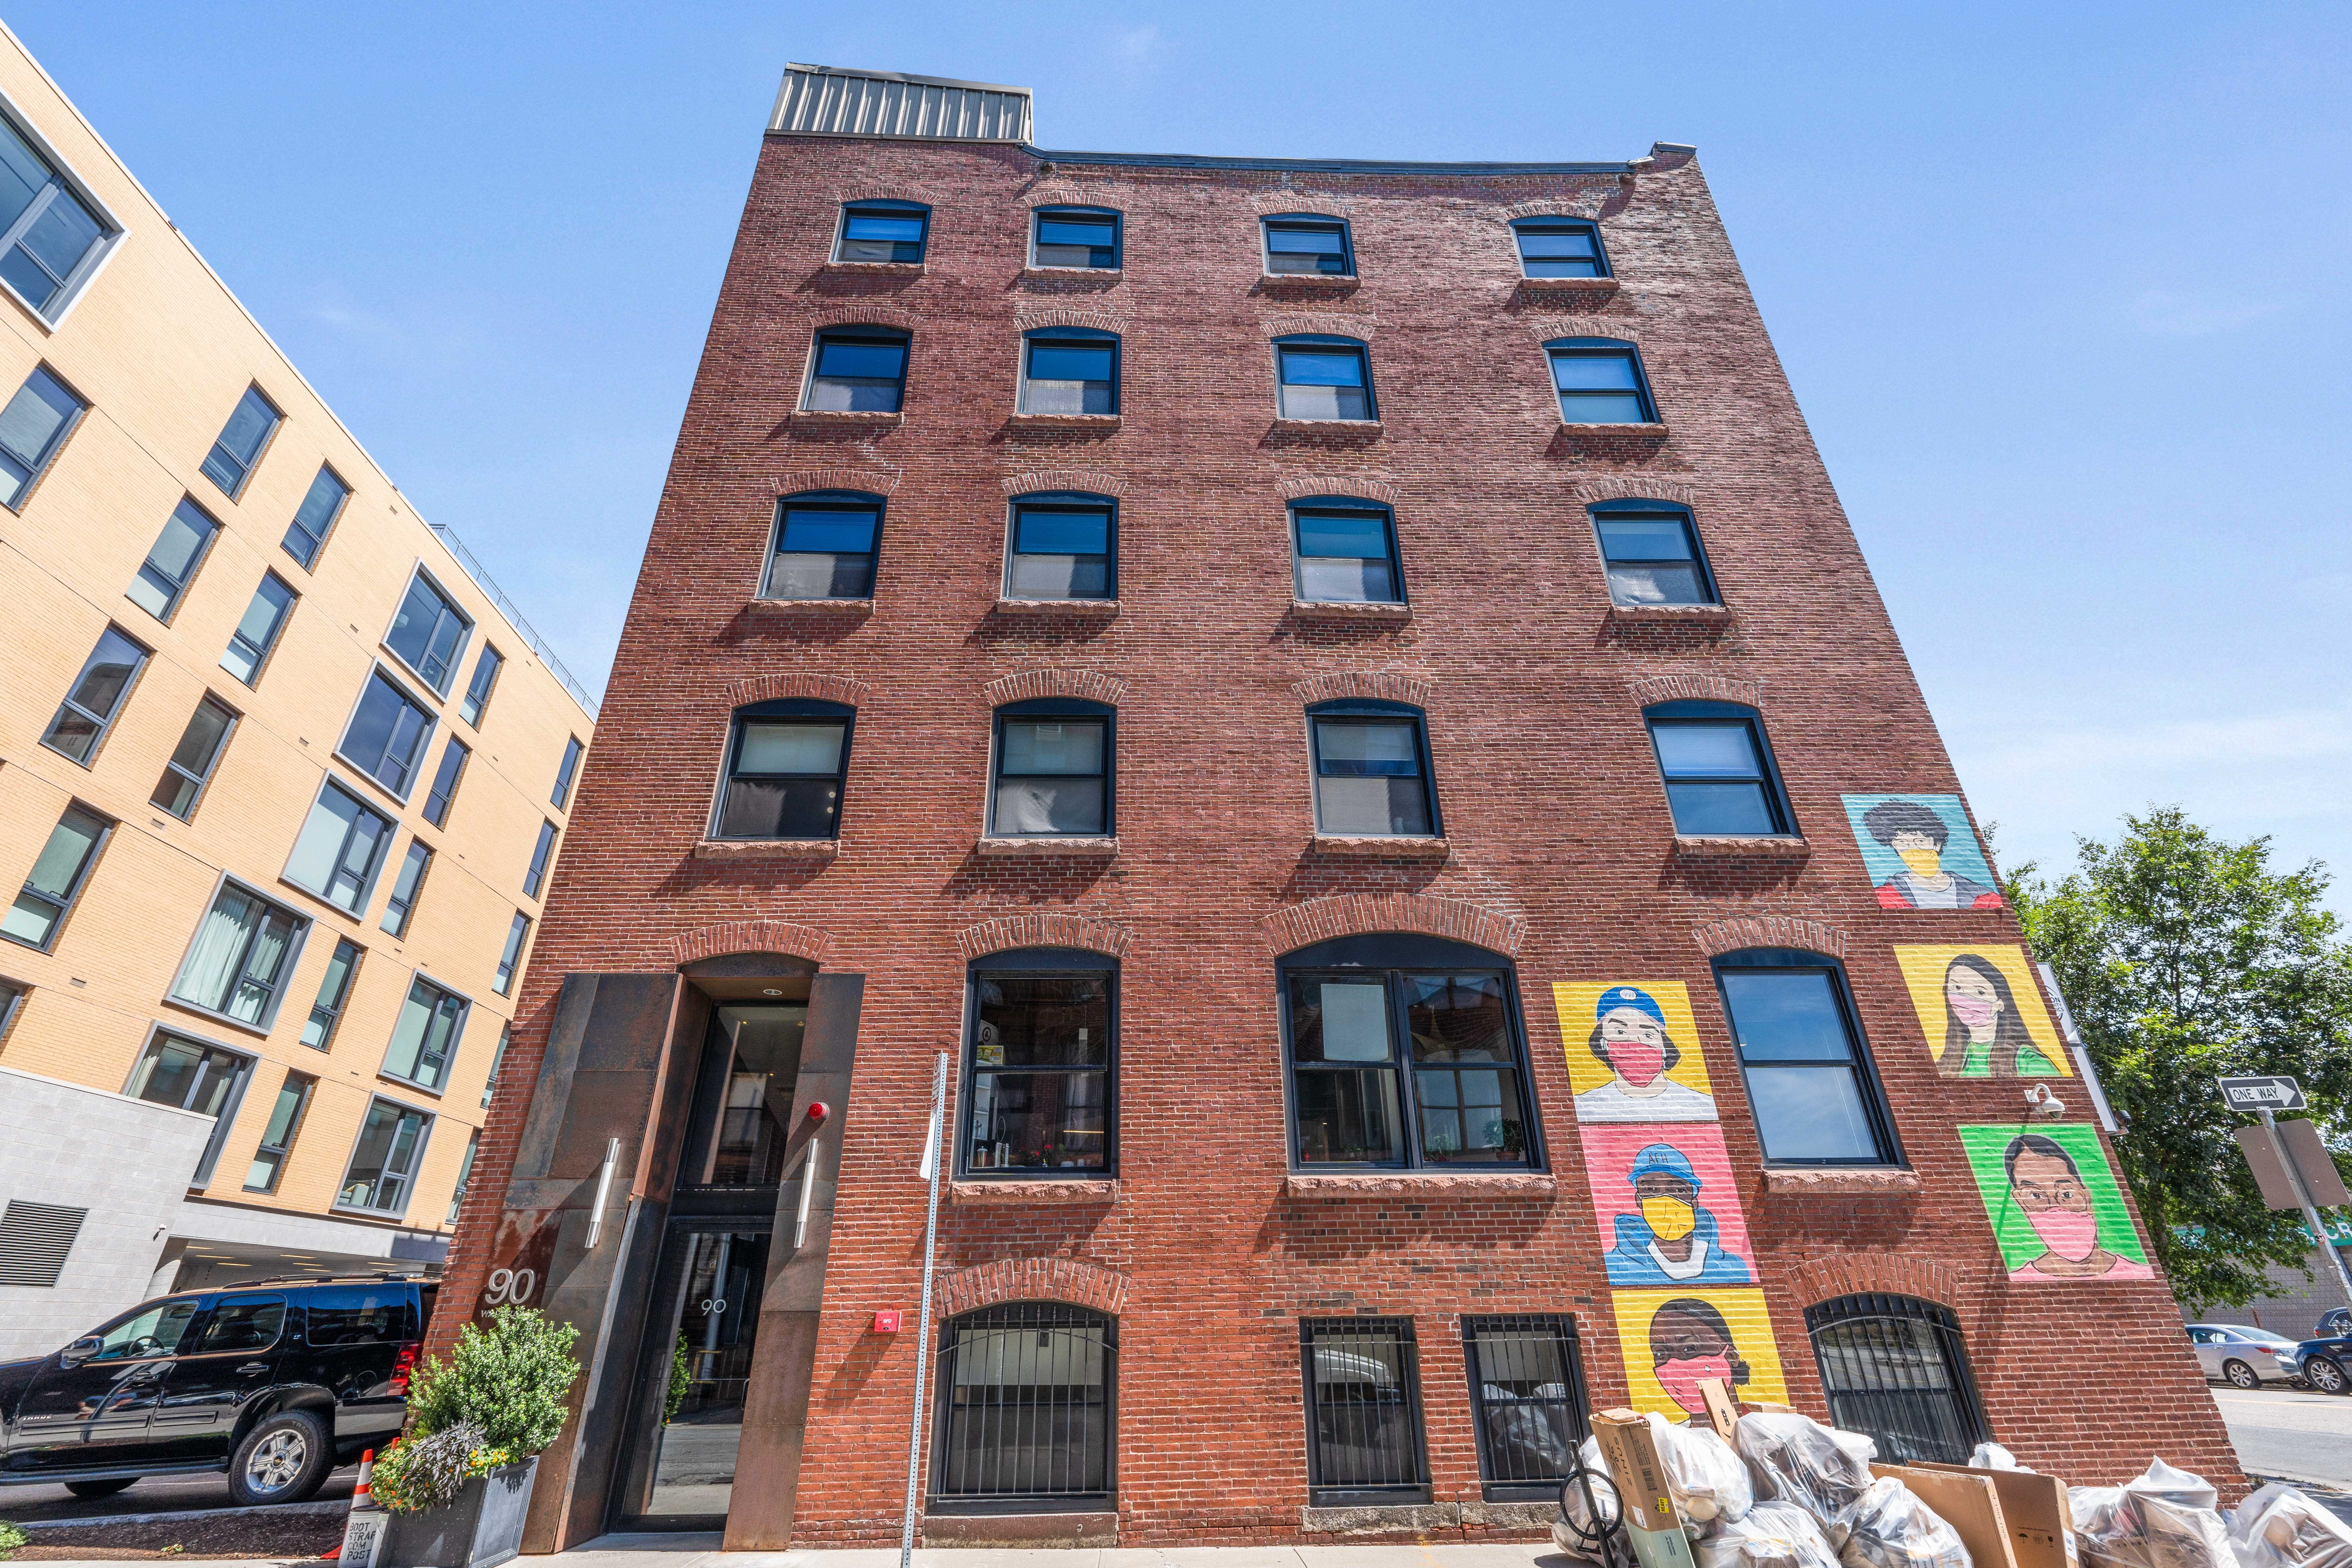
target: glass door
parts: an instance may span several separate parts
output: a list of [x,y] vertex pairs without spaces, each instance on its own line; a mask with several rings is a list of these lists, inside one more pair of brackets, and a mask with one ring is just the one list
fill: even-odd
[[677,1226],[668,1237],[657,1273],[654,1319],[641,1370],[640,1439],[633,1445],[618,1512],[620,1529],[713,1530],[723,1526],[731,1496],[770,1241],[764,1231],[710,1230]]

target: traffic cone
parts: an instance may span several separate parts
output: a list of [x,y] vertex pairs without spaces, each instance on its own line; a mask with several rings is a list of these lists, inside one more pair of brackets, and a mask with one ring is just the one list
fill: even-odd
[[373,1450],[364,1452],[352,1496],[344,1538],[335,1550],[324,1555],[349,1568],[373,1568],[381,1553],[389,1522],[388,1515],[373,1502],[371,1487]]

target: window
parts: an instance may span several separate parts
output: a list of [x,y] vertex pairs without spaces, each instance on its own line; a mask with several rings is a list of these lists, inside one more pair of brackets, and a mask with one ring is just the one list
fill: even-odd
[[283,416],[257,388],[248,386],[201,466],[202,471],[233,500],[240,494],[258,457]]
[[331,468],[322,466],[296,512],[282,542],[282,549],[307,570],[312,567],[338,516],[352,491]]
[[269,1028],[310,924],[309,920],[230,881],[224,881],[197,932],[170,994],[173,1001],[265,1032]]
[[1730,953],[1716,960],[1716,973],[1763,1151],[1769,1163],[1801,1165],[1878,1165],[1899,1161],[1890,1117],[1874,1077],[1842,972],[1833,959],[1790,950],[1762,949]]
[[493,989],[500,996],[510,995],[532,921],[525,915],[518,911],[514,916],[496,968]]
[[301,1032],[302,1044],[322,1051],[329,1049],[344,1008],[363,951],[347,939],[338,941],[322,976],[316,1000]]
[[133,1068],[123,1093],[130,1097],[215,1118],[215,1129],[188,1183],[191,1187],[208,1186],[226,1132],[233,1121],[255,1059],[249,1056],[160,1030],[153,1034]]
[[92,764],[96,752],[147,658],[149,651],[110,626],[101,635],[94,649],[42,738],[42,744],[88,767]]
[[1511,973],[1493,953],[1443,939],[1381,936],[1340,939],[1302,950],[1280,961],[1292,1086],[1295,1161],[1299,1166],[1366,1165],[1414,1168],[1534,1168],[1538,1161],[1526,1091],[1524,1037]]
[[523,889],[527,896],[538,898],[544,884],[557,837],[555,824],[543,820],[523,882]]
[[184,499],[175,508],[126,592],[126,597],[168,625],[186,588],[217,533],[218,524]]
[[1339,498],[1314,498],[1291,507],[1296,596],[1306,603],[1404,603],[1392,516],[1386,507]]
[[473,623],[420,567],[416,572],[383,642],[438,695],[446,695]]
[[91,201],[68,185],[14,125],[0,119],[0,277],[37,315],[54,324],[120,233]]
[[1033,265],[1041,268],[1064,268],[1115,270],[1121,268],[1120,243],[1121,219],[1116,211],[1099,208],[1043,208],[1035,210]]
[[960,1165],[964,1173],[983,1176],[1055,1173],[1102,1178],[1115,1173],[1117,1124],[1114,1078],[1118,972],[1114,961],[1078,950],[1033,949],[987,955],[971,965],[967,1105]]
[[86,406],[45,367],[37,367],[0,413],[0,504],[17,510],[30,488],[63,444]]
[[1278,413],[1284,419],[1333,421],[1375,421],[1365,345],[1349,340],[1326,337],[1294,337],[1276,341],[1278,373]]
[[415,976],[396,1024],[382,1072],[385,1076],[407,1081],[423,1089],[437,1093],[446,1081],[470,1006],[465,998],[419,975]]
[[865,599],[872,597],[877,536],[885,504],[879,497],[849,492],[816,492],[787,498],[779,502],[774,547],[761,594],[767,599]]
[[1966,1465],[1975,1446],[1990,1436],[1971,1373],[1957,1317],[1945,1307],[1906,1297],[1868,1294],[1843,1297],[1808,1308],[1805,1317],[1834,1426],[1873,1436],[1885,1463],[1903,1465],[1931,1463]]
[[283,876],[286,879],[314,893],[356,917],[365,906],[394,831],[392,821],[331,778],[326,781],[297,841]]
[[1399,1318],[1301,1319],[1300,1323],[1307,1434],[1309,1505],[1320,1507],[1427,1501],[1431,1492],[1422,1435],[1416,1342],[1412,1320]]
[[425,819],[436,827],[445,826],[458,783],[470,753],[468,748],[453,734],[447,741],[423,809]]
[[1656,705],[1644,710],[1677,835],[1705,837],[1765,837],[1794,834],[1792,820],[1759,717],[1753,709],[1727,703],[1687,701]]
[[1114,1485],[1116,1321],[1105,1314],[1054,1301],[1025,1301],[990,1307],[952,1319],[944,1326],[939,1366],[939,1405],[929,1511],[940,1514],[1108,1510]]
[[1010,705],[996,710],[995,760],[990,813],[990,833],[996,837],[1108,836],[1114,830],[1112,752],[1115,714],[1108,706],[1072,700],[1045,699]]
[[916,264],[925,259],[929,209],[918,204],[889,201],[853,203],[843,207],[843,221],[835,258],[837,262]]
[[264,575],[221,660],[221,667],[248,686],[256,685],[261,669],[299,595],[273,572]]
[[197,1356],[236,1353],[249,1354],[267,1350],[276,1343],[284,1325],[286,1305],[283,1297],[248,1297],[231,1296],[215,1300],[202,1335],[191,1353]]
[[511,1043],[511,1022],[502,1026],[499,1039],[494,1050],[493,1060],[482,1091],[481,1106],[484,1110],[489,1107],[502,1071],[504,1060]]
[[0,1042],[5,1042],[9,1028],[16,1017],[27,989],[21,984],[5,979],[0,979]]
[[559,810],[567,807],[578,767],[584,747],[576,737],[567,736],[566,745],[560,762],[551,801]]
[[1658,416],[1643,373],[1637,350],[1630,342],[1605,339],[1561,339],[1546,344],[1564,424],[1642,424],[1657,422]]
[[289,1071],[283,1080],[243,1185],[246,1191],[268,1194],[276,1191],[316,1079]]
[[1588,1432],[1585,1392],[1572,1319],[1546,1313],[1464,1318],[1462,1328],[1485,1500],[1548,1500],[1556,1497]]
[[1337,219],[1308,216],[1287,216],[1264,218],[1265,266],[1268,274],[1306,274],[1333,277],[1352,277],[1355,271],[1347,223]]
[[1018,409],[1024,414],[1064,415],[1118,415],[1119,339],[1108,331],[1066,327],[1038,329],[1025,334]]
[[1603,278],[1611,276],[1595,224],[1565,218],[1540,216],[1517,220],[1512,224],[1524,276],[1529,279],[1570,278]]
[[435,725],[435,716],[379,668],[373,675],[359,700],[337,752],[399,799],[405,801],[415,781],[415,770]]
[[1315,779],[1316,832],[1333,837],[1441,837],[1424,723],[1420,710],[1399,703],[1357,700],[1318,704],[1307,710]]
[[885,327],[857,326],[825,330],[816,335],[811,381],[804,407],[811,411],[897,413],[901,408],[910,333]]
[[425,1112],[380,1098],[372,1102],[337,1198],[335,1206],[397,1216],[404,1212],[433,1118]]
[[486,644],[480,653],[460,708],[460,717],[469,725],[478,730],[504,660],[495,648]]
[[829,839],[836,837],[855,710],[845,705],[805,700],[784,700],[739,709],[734,716],[725,779],[711,837],[723,839]]
[[184,820],[190,820],[238,716],[209,695],[200,702],[170,758],[151,797],[151,804]]
[[89,873],[111,830],[111,822],[77,805],[68,806],[48,837],[12,908],[0,919],[0,935],[41,951],[49,950],[86,881]]
[[407,852],[398,871],[380,923],[381,929],[397,939],[405,936],[434,851],[419,839],[412,837]]
[[1108,497],[1069,493],[1025,496],[1012,502],[1011,548],[1006,560],[1005,597],[1018,600],[1108,600],[1117,598],[1115,571],[1116,502]]
[[470,1181],[471,1174],[478,1153],[481,1135],[479,1128],[471,1133],[460,1167],[450,1202],[446,1223],[452,1226],[457,1224]]
[[1713,605],[1720,602],[1691,514],[1685,509],[1639,500],[1601,503],[1591,509],[1612,602],[1620,605]]

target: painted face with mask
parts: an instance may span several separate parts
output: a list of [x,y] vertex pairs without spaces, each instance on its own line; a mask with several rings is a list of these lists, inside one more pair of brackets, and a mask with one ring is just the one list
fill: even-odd
[[1997,988],[1988,977],[1973,969],[1956,963],[1949,968],[1945,981],[1945,997],[1948,1012],[1972,1041],[1990,1041],[1996,1036],[2002,1002]]
[[1735,1385],[1748,1381],[1748,1367],[1738,1357],[1719,1312],[1705,1300],[1685,1298],[1668,1301],[1658,1310],[1652,1321],[1649,1337],[1655,1378],[1673,1402],[1693,1416],[1705,1413],[1705,1401],[1697,1384],[1706,1378],[1721,1378]]
[[2059,1258],[2073,1262],[2085,1261],[2098,1247],[2098,1226],[2088,1190],[2072,1166],[2061,1158],[2030,1151],[2021,1152],[2013,1163],[2012,1190],[2020,1207],[2043,1245]]
[[1889,844],[1913,875],[1923,879],[1937,879],[1940,871],[1940,847],[1934,838],[1924,833],[1916,831],[1902,831],[1894,835]]
[[1612,1069],[1630,1086],[1638,1089],[1646,1089],[1657,1081],[1665,1069],[1666,1034],[1663,1025],[1643,1011],[1632,1007],[1618,1007],[1604,1015],[1601,1021],[1601,1040]]

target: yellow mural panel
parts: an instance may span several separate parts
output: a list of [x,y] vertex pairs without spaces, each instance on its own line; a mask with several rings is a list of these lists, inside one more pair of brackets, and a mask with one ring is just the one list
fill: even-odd
[[1554,998],[1563,1033],[1563,1047],[1580,1121],[1694,1121],[1717,1120],[1717,1111],[1686,987],[1680,982],[1554,982]]
[[1941,1075],[1957,1077],[2072,1077],[2062,1039],[2043,1003],[2023,948],[2013,944],[1895,946],[1894,952],[1907,985],[1933,1060]]
[[1612,1298],[1627,1374],[1631,1405],[1636,1412],[1656,1412],[1672,1421],[1704,1416],[1704,1403],[1696,1384],[1706,1377],[1730,1379],[1737,1399],[1788,1403],[1788,1394],[1764,1295],[1758,1288],[1703,1288],[1619,1290]]

